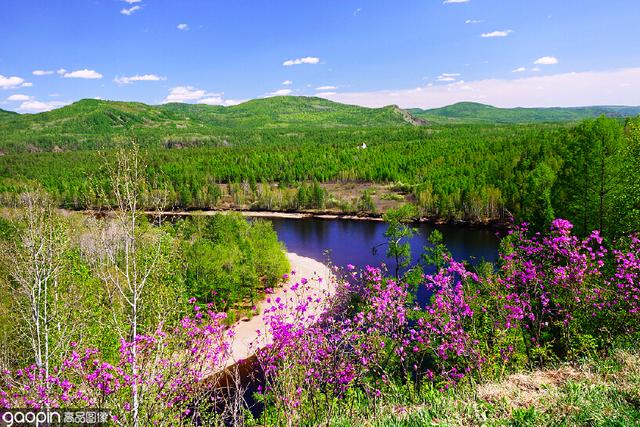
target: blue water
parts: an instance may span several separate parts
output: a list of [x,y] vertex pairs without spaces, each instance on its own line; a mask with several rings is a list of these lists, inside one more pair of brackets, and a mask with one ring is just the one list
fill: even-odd
[[[280,239],[285,243],[288,251],[324,262],[330,259],[335,265],[344,266],[349,263],[358,266],[372,265],[378,266],[385,261],[390,271],[395,271],[395,260],[386,258],[386,246],[378,246],[386,242],[384,235],[387,226],[384,222],[362,220],[307,218],[300,219],[278,218],[269,218]],[[497,259],[499,239],[493,229],[473,227],[417,223],[412,226],[417,229],[417,233],[410,241],[413,262],[418,260],[424,246],[428,244],[427,237],[434,229],[438,229],[444,235],[444,242],[456,260],[465,260],[475,263],[484,260],[492,262]],[[374,252],[373,247],[379,247]]]

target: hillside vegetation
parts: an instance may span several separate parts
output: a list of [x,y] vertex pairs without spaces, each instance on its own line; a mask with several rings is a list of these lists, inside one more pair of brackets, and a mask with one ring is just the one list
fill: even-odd
[[[278,97],[250,101],[233,107],[175,104],[152,106],[139,103],[84,100],[53,111],[32,115],[12,115],[0,121],[0,204],[14,205],[16,193],[40,187],[50,193],[59,206],[76,209],[95,208],[102,192],[110,193],[100,166],[113,152],[112,148],[137,141],[150,167],[146,174],[153,187],[165,192],[165,209],[262,209],[280,211],[312,210],[339,213],[381,214],[398,202],[411,202],[419,207],[419,216],[435,220],[480,222],[501,221],[512,215],[540,227],[559,214],[575,222],[580,235],[594,228],[615,233],[630,231],[640,212],[638,165],[639,119],[601,118],[576,123],[444,124],[418,125],[409,113],[394,106],[376,109],[345,105],[318,98]],[[484,118],[501,109],[473,104],[459,104],[438,111],[461,117],[475,109],[487,112]],[[358,193],[341,184],[357,185]],[[632,113],[629,108],[615,114]],[[538,110],[521,109],[529,114]],[[558,109],[567,114],[574,110]]]
[[352,135],[376,129],[401,129],[421,127],[436,127],[451,124],[511,124],[570,123],[601,116],[621,118],[640,114],[640,107],[523,108],[506,109],[475,103],[465,102],[441,108],[427,110],[415,109],[404,110],[394,105],[380,108],[369,108],[343,104],[316,97],[282,96],[251,100],[231,107],[175,103],[152,106],[143,103],[84,99],[52,111],[35,114],[21,114],[0,110],[0,149],[1,153],[18,152],[64,151],[103,148],[136,138],[143,146],[158,147],[213,146],[306,139],[318,139],[317,132],[330,133],[328,139],[339,141],[350,140]]
[[0,122],[0,151],[52,151],[101,148],[116,142],[135,138],[146,144],[155,145],[162,142],[168,145],[183,144],[227,144],[231,141],[245,141],[257,138],[256,132],[273,130],[277,136],[285,137],[289,134],[304,130],[410,126],[421,123],[409,114],[395,106],[374,109],[337,103],[320,98],[298,97],[274,97],[253,100],[231,107],[172,103],[153,107],[142,103],[85,99],[52,111],[35,114],[13,114]]
[[6,110],[0,109],[0,120],[17,116],[19,114],[12,111],[8,111]]
[[558,108],[499,108],[483,104],[471,102],[461,102],[446,107],[431,109],[408,109],[413,116],[433,123],[474,123],[497,124],[532,123],[575,122],[582,120],[601,116],[622,118],[640,114],[640,107],[616,106],[599,106]]

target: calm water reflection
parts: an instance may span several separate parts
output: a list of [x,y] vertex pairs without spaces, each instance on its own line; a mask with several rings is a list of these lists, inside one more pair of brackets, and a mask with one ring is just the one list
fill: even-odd
[[[395,265],[393,261],[385,257],[386,247],[382,246],[373,254],[373,248],[385,242],[384,233],[387,227],[384,222],[341,219],[330,219],[308,218],[300,219],[278,218],[269,218],[280,238],[286,245],[289,251],[322,261],[326,261],[325,251],[330,250],[330,259],[337,265],[343,266],[349,263],[359,266],[370,265],[379,265],[384,261],[391,268]],[[419,231],[410,242],[412,250],[413,260],[417,260],[427,242],[428,235],[436,228],[443,233],[445,243],[456,259],[477,262],[481,260],[493,261],[497,260],[499,239],[495,236],[495,231],[489,229],[419,223],[413,225]]]

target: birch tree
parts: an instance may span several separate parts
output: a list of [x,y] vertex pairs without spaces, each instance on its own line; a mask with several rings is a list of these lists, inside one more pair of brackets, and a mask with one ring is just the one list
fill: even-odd
[[[141,324],[148,298],[150,281],[161,254],[162,240],[159,232],[154,232],[151,227],[142,227],[145,203],[161,206],[160,200],[153,201],[145,200],[148,191],[148,184],[145,178],[146,166],[143,162],[136,144],[128,149],[121,149],[117,154],[114,162],[106,163],[110,189],[110,195],[102,194],[102,198],[110,203],[113,208],[106,220],[98,222],[99,237],[84,250],[89,252],[88,259],[102,282],[111,304],[114,324],[122,341],[134,342],[141,333]],[[144,393],[137,381],[133,381],[131,396],[131,421],[134,426],[138,426],[141,418],[140,409]],[[130,348],[132,362],[130,366],[132,377],[137,378],[140,374],[141,364],[137,352],[139,347],[133,344]]]
[[64,254],[68,241],[64,228],[54,209],[51,200],[43,194],[32,192],[21,195],[17,219],[21,226],[19,230],[19,237],[5,252],[5,262],[8,268],[15,314],[21,317],[21,321],[17,322],[18,328],[28,344],[34,364],[48,376],[51,362],[60,355],[66,343],[66,338],[70,332],[70,324],[64,320],[67,302],[65,290],[60,282],[64,264]]

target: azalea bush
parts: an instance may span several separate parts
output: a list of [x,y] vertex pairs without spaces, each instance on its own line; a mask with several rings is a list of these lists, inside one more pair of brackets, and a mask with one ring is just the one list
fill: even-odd
[[273,422],[312,420],[323,422],[363,399],[372,402],[394,390],[446,390],[461,382],[491,379],[510,370],[560,360],[572,360],[590,353],[606,352],[616,342],[638,332],[640,321],[640,240],[633,235],[608,247],[597,230],[583,240],[573,235],[571,222],[559,219],[552,222],[548,234],[530,233],[526,224],[514,228],[504,240],[500,258],[493,269],[476,269],[444,255],[437,273],[422,276],[421,284],[430,296],[427,304],[418,304],[410,287],[404,280],[392,278],[383,269],[367,266],[360,271],[349,265],[345,271],[337,271],[338,287],[334,295],[325,300],[322,313],[310,313],[306,310],[315,297],[300,301],[293,294],[288,300],[280,300],[269,310],[268,323],[274,340],[258,352],[266,378],[266,387],[262,392],[270,410],[266,417]]
[[[494,379],[509,371],[606,353],[619,342],[635,345],[640,319],[640,239],[635,234],[615,242],[606,242],[596,230],[585,239],[574,236],[570,222],[560,219],[553,221],[548,234],[530,233],[526,224],[513,228],[503,240],[500,257],[495,266],[472,266],[452,259],[445,251],[438,258],[437,272],[420,276],[419,284],[429,296],[427,303],[415,299],[415,281],[390,275],[384,268],[348,266],[335,270],[330,291],[315,279],[300,278],[294,285],[268,300],[268,307],[262,312],[267,328],[252,345],[264,377],[257,394],[264,404],[263,423],[296,425],[324,423],[364,406],[375,407],[397,395],[404,399],[422,399],[435,393],[448,393],[456,386]],[[106,407],[112,409],[115,422],[130,426],[134,418],[146,423],[174,425],[203,420],[206,410],[224,410],[224,402],[217,402],[216,377],[227,366],[233,334],[225,324],[225,314],[216,313],[212,306],[194,306],[193,314],[166,331],[161,324],[154,333],[121,342],[118,360],[109,364],[96,349],[79,350],[72,342],[66,359],[48,373],[34,366],[2,373],[0,377],[0,407]],[[134,390],[140,391],[137,412],[133,402]],[[238,417],[234,422],[251,418]]]
[[[166,330],[160,325],[152,334],[136,336],[132,341],[121,341],[117,363],[110,363],[103,358],[98,349],[79,349],[75,343],[70,344],[69,355],[47,375],[44,370],[33,365],[13,371],[3,371],[0,376],[0,408],[105,408],[111,411],[113,422],[118,425],[178,425],[202,415],[197,410],[212,403],[201,396],[211,396],[206,390],[217,378],[228,359],[232,335],[224,324],[225,314],[213,311],[211,305],[205,308],[195,305],[193,315],[184,317],[178,326]],[[136,412],[133,390],[138,390],[138,407]]]

